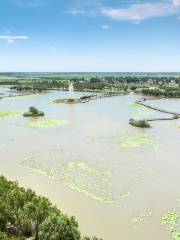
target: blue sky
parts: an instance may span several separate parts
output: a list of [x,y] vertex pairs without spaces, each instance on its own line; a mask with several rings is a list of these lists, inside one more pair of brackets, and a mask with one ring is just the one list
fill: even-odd
[[69,71],[118,71],[123,72],[132,71],[180,71],[180,0],[150,0],[152,1],[144,0],[0,0],[0,71]]

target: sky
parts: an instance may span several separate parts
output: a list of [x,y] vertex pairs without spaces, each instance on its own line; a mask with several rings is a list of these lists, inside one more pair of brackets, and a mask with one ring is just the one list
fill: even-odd
[[0,0],[0,72],[97,72],[180,72],[180,0]]

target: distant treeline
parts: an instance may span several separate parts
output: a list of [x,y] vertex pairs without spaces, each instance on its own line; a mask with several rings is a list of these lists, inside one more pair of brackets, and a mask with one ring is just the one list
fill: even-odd
[[144,95],[147,95],[161,97],[176,98],[180,98],[180,87],[178,86],[167,86],[163,87],[159,89],[158,88],[156,89],[143,89],[142,92]]
[[[0,78],[0,85],[10,85],[12,90],[15,90],[21,92],[41,92],[53,89],[68,90],[69,81],[74,81],[74,89],[77,91],[112,92],[113,91],[133,91],[138,90],[145,94],[157,96],[174,97],[180,97],[180,76],[175,77],[171,76],[165,77],[166,76],[161,77],[157,77],[142,76],[140,77],[136,76],[106,77],[92,77],[88,79],[81,77],[75,77],[67,79],[51,75],[51,77],[47,76],[36,77],[32,78],[22,78],[18,77],[14,78]],[[170,90],[166,89],[170,86]]]

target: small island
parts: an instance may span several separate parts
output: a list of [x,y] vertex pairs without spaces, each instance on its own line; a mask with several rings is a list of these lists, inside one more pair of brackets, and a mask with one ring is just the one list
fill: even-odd
[[143,120],[138,120],[130,119],[129,122],[130,125],[141,128],[150,128],[151,127],[149,123],[147,122],[149,121]]
[[74,85],[73,85],[74,83],[71,79],[69,82],[69,98],[65,99],[59,99],[52,101],[55,103],[59,103],[72,104],[83,103],[88,102],[88,100],[84,101],[86,100],[82,100],[78,98],[74,98]]
[[26,117],[33,117],[44,116],[45,115],[43,111],[39,111],[36,107],[31,106],[30,108],[29,106],[29,111],[24,113],[23,116]]

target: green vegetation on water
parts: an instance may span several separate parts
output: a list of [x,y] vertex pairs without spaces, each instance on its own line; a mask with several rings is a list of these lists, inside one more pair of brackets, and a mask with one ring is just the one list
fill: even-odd
[[0,119],[8,118],[12,118],[17,116],[21,114],[20,113],[19,111],[3,111],[5,112],[0,112]]
[[180,240],[180,215],[176,212],[178,211],[173,210],[172,211],[168,211],[168,212],[164,214],[161,220],[161,222],[166,228],[173,240]]
[[50,128],[63,126],[68,125],[73,123],[72,121],[66,120],[61,120],[54,119],[50,120],[36,120],[30,123],[30,127],[46,128]]
[[[44,175],[53,180],[61,181],[67,186],[72,189],[82,193],[86,196],[105,204],[110,204],[115,202],[119,199],[129,197],[130,193],[126,191],[118,192],[113,189],[110,184],[110,179],[111,181],[112,174],[110,170],[105,170],[97,168],[91,166],[85,162],[77,161],[73,160],[74,156],[72,156],[72,160],[67,161],[58,161],[58,164],[55,158],[54,153],[49,153],[47,154],[37,155],[31,156],[20,163],[21,166],[31,169],[39,173]],[[59,157],[60,152],[55,153]],[[65,154],[64,157],[66,158],[69,154]],[[51,162],[47,160],[51,158]]]
[[[156,149],[158,146],[158,138],[152,134],[139,132],[138,133],[129,131],[127,132],[113,135],[109,136],[102,136],[98,137],[98,140],[103,143],[107,145],[112,146],[117,149],[133,150],[136,149],[145,147],[147,148]],[[88,139],[88,142],[89,144],[93,142],[93,138],[90,142],[90,139]]]
[[145,133],[136,133],[138,134],[132,133],[127,133],[122,136],[122,141],[119,147],[126,149],[134,149],[142,147],[146,147],[157,148],[158,144],[157,139],[155,136]]
[[146,220],[144,219],[152,216],[152,212],[148,209],[144,209],[140,215],[136,215],[136,216],[132,218],[131,222],[135,224],[143,222],[143,220]]
[[141,118],[139,117],[143,118],[148,116],[152,114],[154,111],[142,106],[138,105],[136,109],[133,114],[134,117],[137,118]]

